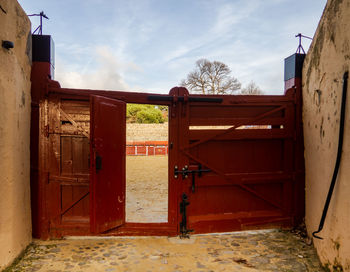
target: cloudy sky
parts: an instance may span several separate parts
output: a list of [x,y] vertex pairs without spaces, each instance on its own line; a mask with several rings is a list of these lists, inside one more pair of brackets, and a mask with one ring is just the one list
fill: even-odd
[[[244,86],[253,80],[266,94],[283,94],[283,59],[297,51],[298,40],[294,37],[298,32],[308,36],[313,36],[327,0],[109,0],[18,0],[27,14],[38,13],[43,10],[50,19],[44,21],[43,34],[53,35],[56,49],[56,65],[55,78],[64,87],[133,91],[167,93],[173,87],[178,85],[194,67],[196,60],[203,58],[225,62],[231,69],[233,74]],[[31,17],[33,30],[39,25],[38,18]],[[309,47],[310,42],[306,39],[303,43],[305,50]]]

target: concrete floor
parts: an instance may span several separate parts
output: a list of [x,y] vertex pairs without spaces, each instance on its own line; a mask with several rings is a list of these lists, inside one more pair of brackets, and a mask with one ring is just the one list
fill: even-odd
[[121,237],[101,238],[97,237],[83,238],[70,238],[62,240],[36,241],[28,248],[23,258],[6,271],[45,271],[49,272],[68,271],[101,271],[105,272],[130,271],[170,271],[175,272],[186,271],[242,271],[246,272],[261,271],[286,271],[295,272],[304,271],[315,272],[323,271],[321,267],[313,246],[306,245],[303,240],[296,235],[286,231],[274,230],[266,230],[262,231],[238,232],[233,233],[202,235],[194,235],[189,239],[181,239],[177,237]]

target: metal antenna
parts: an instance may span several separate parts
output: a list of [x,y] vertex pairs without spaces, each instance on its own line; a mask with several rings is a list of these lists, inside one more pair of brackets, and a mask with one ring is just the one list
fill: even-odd
[[41,11],[40,14],[32,14],[27,16],[40,16],[40,25],[36,28],[32,34],[35,34],[38,30],[38,34],[41,35],[42,35],[42,18],[44,17],[46,19],[50,19],[43,13],[45,12]]
[[306,38],[312,40],[313,38],[303,35],[300,33],[299,33],[296,35],[294,36],[299,38],[299,45],[296,51],[296,53],[299,53],[300,54],[302,50],[303,54],[306,54],[302,45],[302,38]]

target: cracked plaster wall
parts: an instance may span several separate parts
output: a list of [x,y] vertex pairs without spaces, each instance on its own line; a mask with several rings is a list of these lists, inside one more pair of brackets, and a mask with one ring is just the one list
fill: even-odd
[[31,104],[30,87],[31,53],[30,21],[16,0],[0,0],[0,43],[4,40],[14,41],[14,48],[9,50],[5,49],[0,45],[0,271],[12,262],[31,241],[30,186],[30,114]]
[[[350,65],[350,0],[329,0],[326,6],[303,66],[303,114],[305,149],[306,187],[306,225],[310,236],[318,227],[334,169],[337,151],[342,90],[342,78],[345,71],[349,71]],[[322,263],[332,271],[350,271],[350,136],[350,87],[349,85],[345,123],[345,134],[343,147],[342,160],[337,181],[323,231],[320,234],[325,240],[312,239]]]

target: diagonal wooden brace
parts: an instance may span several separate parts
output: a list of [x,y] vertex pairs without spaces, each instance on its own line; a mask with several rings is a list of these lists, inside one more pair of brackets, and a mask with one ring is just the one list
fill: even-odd
[[75,121],[70,115],[65,112],[60,108],[59,107],[59,111],[64,117],[70,121],[73,126],[85,136],[88,138],[90,138],[89,132],[87,131],[76,122]]

